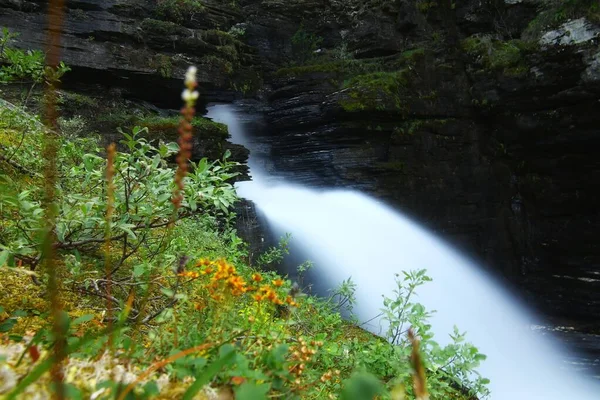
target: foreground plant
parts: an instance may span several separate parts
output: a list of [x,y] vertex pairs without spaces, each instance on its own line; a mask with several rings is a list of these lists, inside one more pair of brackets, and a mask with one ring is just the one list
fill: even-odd
[[[250,265],[244,245],[233,228],[232,207],[237,198],[230,180],[235,174],[227,153],[221,161],[190,163],[191,107],[197,96],[189,74],[179,143],[152,143],[140,136],[148,130],[137,127],[124,135],[120,151],[111,146],[105,156],[93,141],[58,137],[54,240],[57,286],[66,313],[60,314],[65,339],[63,376],[59,378],[67,397],[103,399],[215,397],[244,399],[337,397],[349,399],[418,397],[466,399],[486,391],[469,378],[481,357],[474,347],[461,344],[460,335],[453,347],[441,349],[432,342],[424,308],[410,299],[416,288],[427,280],[424,271],[411,272],[399,284],[396,298],[386,300],[390,342],[372,335],[344,321],[338,311],[351,309],[354,286],[349,279],[328,301],[301,294],[293,282],[277,274],[256,269],[280,262],[287,252],[289,236]],[[24,146],[11,141],[3,142],[0,176],[0,266],[5,273],[0,281],[0,332],[3,343],[0,347],[0,395],[23,399],[33,393],[61,396],[50,382],[47,371],[56,363],[50,352],[58,338],[44,321],[53,310],[44,301],[36,302],[40,287],[48,287],[48,272],[37,268],[41,260],[42,230],[46,223],[40,201],[44,193],[40,162],[35,157],[43,130],[35,120],[16,110],[1,110],[0,134],[18,135],[21,129],[29,129]],[[406,338],[408,327],[414,326],[414,337]],[[178,152],[177,165],[169,163]]]

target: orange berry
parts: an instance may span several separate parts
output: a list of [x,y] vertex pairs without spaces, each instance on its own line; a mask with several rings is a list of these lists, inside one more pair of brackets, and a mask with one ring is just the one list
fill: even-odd
[[246,380],[245,378],[237,376],[235,376],[231,378],[231,383],[235,385],[239,385],[245,382]]

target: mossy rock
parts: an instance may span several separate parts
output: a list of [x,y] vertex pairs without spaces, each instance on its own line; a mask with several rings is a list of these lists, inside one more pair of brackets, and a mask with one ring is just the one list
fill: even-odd
[[191,22],[198,16],[206,14],[206,9],[200,0],[159,0],[154,10],[154,15],[159,19],[179,24],[185,24]]
[[141,22],[140,28],[146,33],[150,35],[157,36],[183,36],[185,37],[190,36],[190,31],[186,28],[172,22],[146,18]]
[[564,0],[566,1],[542,2],[542,4],[546,9],[538,13],[536,17],[529,24],[522,35],[522,39],[535,41],[539,39],[543,32],[551,30],[570,20],[584,17],[591,22],[596,24],[600,23],[600,3],[596,0]]
[[526,59],[527,55],[535,51],[538,47],[536,43],[516,39],[507,41],[496,40],[488,36],[482,36],[474,35],[462,41],[462,48],[470,55],[475,58],[476,62],[482,65],[483,68],[493,71],[502,72],[507,75],[524,75],[529,69]]
[[347,89],[344,98],[340,99],[339,103],[345,111],[352,112],[374,110],[395,110],[403,114],[408,111],[407,106],[403,101],[403,94],[406,90],[409,82],[409,70],[405,69],[400,71],[388,72],[377,72],[369,74],[359,75],[345,82],[344,85]]

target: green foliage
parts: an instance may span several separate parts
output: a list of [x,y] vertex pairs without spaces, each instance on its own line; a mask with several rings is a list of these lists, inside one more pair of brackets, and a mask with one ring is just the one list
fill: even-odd
[[299,28],[291,38],[292,52],[293,57],[296,63],[300,64],[304,64],[306,63],[315,57],[315,52],[319,47],[323,40],[323,38],[313,33],[306,31],[302,25]]
[[[114,218],[109,228],[113,235],[113,243],[120,243],[127,258],[144,249],[151,252],[153,247],[146,242],[151,230],[165,226],[172,216],[173,210],[171,201],[174,171],[165,161],[177,151],[177,146],[172,143],[155,147],[139,136],[145,129],[136,127],[131,134],[123,133],[125,138],[122,142],[129,152],[116,154],[114,165],[117,174],[115,180]],[[57,248],[69,251],[92,251],[102,243],[105,231],[106,189],[103,171],[104,161],[97,151],[93,153],[81,153],[82,147],[67,145],[61,146],[62,178],[58,189],[61,195],[55,232],[58,241]],[[13,215],[19,216],[13,222],[4,227],[6,234],[2,253],[8,253],[10,260],[18,257],[34,260],[39,259],[40,238],[38,234],[43,221],[43,213],[39,199],[42,194],[32,189],[17,193],[3,192],[0,201],[3,218]],[[178,212],[180,218],[189,216],[200,209],[208,212],[229,214],[229,208],[236,198],[233,188],[227,181],[236,175],[228,171],[235,165],[226,161],[213,163],[203,159],[199,164],[193,164],[193,170],[186,179],[186,199]],[[18,148],[14,161],[32,170],[41,166],[27,163],[30,155]],[[73,274],[79,271],[78,263],[71,265]],[[119,268],[125,259],[116,260],[115,270]],[[74,159],[82,161],[74,165],[68,162]],[[133,269],[142,267],[133,265]]]
[[3,57],[5,48],[9,45],[11,41],[17,37],[18,37],[18,33],[12,32],[7,28],[3,26],[2,30],[2,34],[0,37],[0,57]]
[[202,15],[205,13],[205,9],[200,0],[158,0],[155,10],[155,14],[158,18],[180,24],[185,24],[194,21],[197,17]]
[[49,82],[53,80],[58,80],[71,69],[61,61],[56,70],[45,66],[45,56],[43,52],[36,50],[24,50],[8,47],[9,42],[18,35],[8,31],[5,27],[2,32],[2,37],[0,40],[0,61],[4,64],[0,69],[0,82],[25,81],[36,83]]
[[[144,114],[140,113],[136,114],[117,112],[100,116],[99,120],[117,127],[122,127],[130,130],[137,126],[148,128],[148,130],[139,132],[149,139],[154,138],[159,138],[171,140],[176,138],[180,120],[178,116],[162,116],[154,114]],[[215,122],[203,117],[196,117],[191,121],[196,134],[204,138],[210,137],[215,140],[220,140],[228,138],[229,134],[225,125]]]
[[[7,399],[33,394],[49,397],[53,389],[48,372],[54,363],[50,351],[61,341],[46,323],[53,314],[29,276],[45,288],[48,274],[38,266],[46,222],[44,214],[41,148],[45,135],[56,135],[58,168],[55,233],[56,271],[65,311],[58,319],[66,332],[65,384],[71,398],[89,398],[93,392],[106,399],[196,398],[227,387],[240,399],[293,398],[326,398],[338,395],[346,399],[396,396],[401,387],[411,388],[413,368],[409,360],[412,347],[404,332],[412,326],[419,336],[432,399],[466,399],[486,394],[485,382],[473,370],[484,357],[456,330],[448,347],[434,343],[427,311],[413,299],[414,292],[428,279],[424,271],[406,272],[392,298],[385,298],[382,315],[388,325],[386,340],[375,336],[344,320],[340,312],[350,313],[354,302],[355,284],[348,278],[326,300],[303,294],[295,283],[263,267],[280,262],[288,252],[289,235],[259,257],[255,265],[249,265],[246,247],[234,229],[233,203],[238,199],[230,180],[236,175],[226,153],[222,160],[191,163],[184,181],[182,206],[175,208],[171,202],[176,167],[170,163],[179,146],[142,137],[176,128],[176,117],[140,115],[128,119],[119,114],[107,116],[113,122],[144,122],[145,127],[135,126],[123,132],[120,151],[108,151],[114,173],[110,187],[106,179],[107,160],[96,139],[65,136],[46,131],[38,119],[4,103],[0,110],[0,301],[0,336],[11,346],[1,367],[18,377],[8,387]],[[403,71],[363,73],[348,80],[346,89],[398,94],[408,81]],[[59,121],[63,133],[79,134],[87,127],[76,118]],[[199,117],[191,123],[199,130],[207,127],[228,135],[224,126]],[[93,106],[94,100],[83,97],[76,100],[81,107]],[[308,261],[297,268],[301,275],[313,266]],[[136,376],[138,380],[128,385],[124,377]]]
[[408,83],[409,69],[402,69],[404,70],[389,72],[378,72],[356,76],[343,84],[347,89],[347,96],[340,101],[340,105],[347,111],[352,112],[359,111],[385,109],[388,102],[392,102],[394,108],[403,113],[407,112],[406,104],[403,104],[401,95]]
[[359,74],[363,74],[377,72],[382,70],[382,64],[377,60],[373,61],[355,60],[331,60],[327,62],[317,62],[306,65],[282,68],[275,72],[275,76],[300,76],[304,74],[323,72],[339,75],[343,77],[354,76]]
[[282,262],[285,256],[289,254],[289,243],[291,239],[291,235],[287,234],[284,237],[280,238],[278,245],[275,247],[271,247],[259,256],[256,265],[260,268],[272,268],[278,264]]
[[349,278],[340,283],[337,287],[331,290],[331,294],[328,300],[333,306],[333,310],[351,312],[353,307],[356,302],[355,292],[356,290],[356,284]]
[[432,9],[433,9],[438,6],[437,1],[420,0],[417,0],[417,1],[416,5],[418,10],[423,13],[426,14]]
[[523,34],[523,38],[530,40],[537,40],[541,34],[545,31],[551,30],[566,22],[570,19],[575,19],[583,17],[594,23],[600,23],[600,4],[595,0],[565,0],[563,1],[546,2],[542,5],[547,9],[542,10],[529,24]]
[[201,62],[208,67],[213,69],[218,70],[228,75],[234,73],[234,67],[233,63],[218,56],[214,55],[207,55],[202,57]]
[[243,37],[245,35],[246,31],[245,27],[236,25],[234,25],[229,29],[228,34],[229,34],[234,37],[239,39]]
[[161,54],[156,57],[154,65],[156,71],[161,77],[166,78],[171,78],[173,73],[173,65],[170,56]]
[[147,18],[141,22],[140,28],[144,31],[155,35],[168,36],[172,36],[176,35],[183,36],[188,36],[189,33],[187,29],[180,26],[176,23],[171,21],[165,21]]
[[[417,288],[431,280],[426,274],[426,270],[403,272],[402,278],[397,277],[393,298],[384,297],[383,319],[388,324],[386,336],[390,342],[396,345],[401,352],[409,353],[411,344],[406,335],[408,328],[414,329],[421,341],[420,348],[428,374],[427,378],[429,390],[433,398],[449,398],[456,389],[467,391],[469,395],[484,395],[488,394],[485,386],[489,381],[478,374],[475,369],[486,358],[472,344],[465,342],[465,334],[459,332],[457,327],[449,337],[453,340],[449,345],[442,347],[433,340],[434,336],[429,322],[432,312],[428,311],[419,303],[414,302],[414,298]],[[397,370],[394,376],[398,377],[410,375],[407,371]]]
[[486,36],[480,36],[474,35],[462,41],[462,48],[470,55],[476,57],[476,60],[486,68],[495,71],[500,71],[510,75],[522,75],[528,71],[526,60],[526,55],[536,49],[536,45],[533,43],[515,39],[515,40],[504,41],[496,40]]

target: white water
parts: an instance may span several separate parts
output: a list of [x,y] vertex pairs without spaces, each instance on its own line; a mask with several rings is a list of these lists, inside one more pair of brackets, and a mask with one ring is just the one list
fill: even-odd
[[[253,181],[239,184],[238,191],[241,196],[254,201],[276,231],[291,232],[294,241],[300,245],[311,260],[315,262],[315,270],[328,287],[333,287],[350,276],[357,285],[357,305],[354,310],[360,320],[366,321],[378,314],[382,304],[382,293],[390,296],[394,286],[394,274],[409,270],[425,268],[433,280],[420,288],[418,292],[420,302],[437,312],[431,320],[437,341],[443,344],[455,324],[462,331],[467,331],[467,338],[489,357],[478,370],[491,380],[490,388],[493,400],[538,399],[552,400],[567,399],[600,399],[600,388],[594,383],[566,369],[563,363],[565,352],[557,343],[535,334],[530,327],[534,319],[526,308],[496,284],[478,267],[437,238],[400,213],[369,197],[353,191],[333,190],[318,191],[282,182],[268,185],[258,166],[252,166]],[[233,142],[248,144],[235,109],[227,104],[210,107],[208,116],[229,125]],[[369,328],[377,333],[377,322]]]

